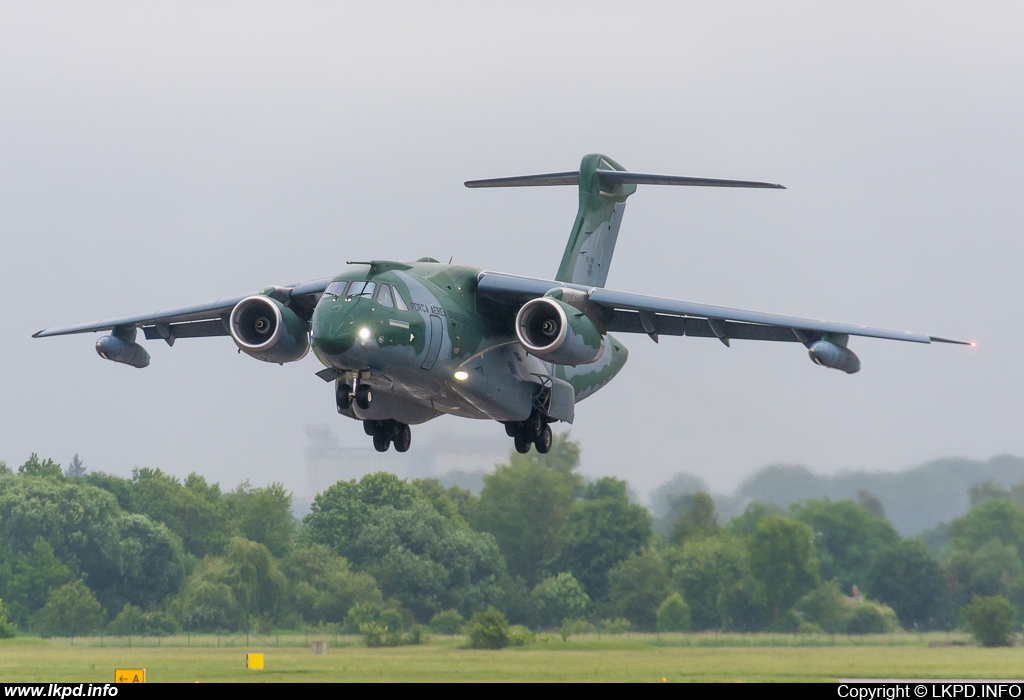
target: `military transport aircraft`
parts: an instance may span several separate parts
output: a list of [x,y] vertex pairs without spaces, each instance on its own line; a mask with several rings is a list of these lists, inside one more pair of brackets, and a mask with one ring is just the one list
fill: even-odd
[[444,414],[500,421],[520,452],[548,452],[552,443],[551,422],[573,422],[575,404],[605,386],[623,368],[628,351],[611,332],[648,334],[656,343],[660,335],[714,338],[727,346],[736,339],[803,343],[813,363],[853,374],[861,368],[859,358],[846,346],[850,335],[916,342],[968,343],[927,335],[775,315],[606,290],[605,286],[627,198],[642,184],[784,189],[780,184],[631,173],[605,155],[585,155],[578,171],[465,182],[467,188],[578,185],[580,207],[554,280],[513,275],[432,260],[349,262],[350,267],[337,276],[288,286],[270,286],[255,294],[177,309],[39,331],[34,338],[110,330],[95,346],[102,358],[140,368],[148,366],[151,356],[136,340],[139,327],[147,339],[162,339],[170,345],[182,338],[230,335],[240,351],[268,363],[300,361],[311,348],[324,367],[316,375],[335,384],[337,412],[362,422],[377,451],[408,451],[411,441],[410,427]]

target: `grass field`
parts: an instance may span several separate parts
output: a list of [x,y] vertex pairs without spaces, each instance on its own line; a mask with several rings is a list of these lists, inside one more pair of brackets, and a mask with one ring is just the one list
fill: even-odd
[[[897,635],[876,637],[697,634],[607,636],[583,635],[564,642],[556,636],[543,636],[533,645],[498,651],[464,650],[462,638],[434,637],[420,646],[378,649],[364,648],[357,637],[301,635],[250,637],[244,635],[176,637],[158,640],[117,638],[51,639],[20,638],[0,641],[0,682],[112,682],[115,667],[146,667],[149,682],[276,681],[307,682],[384,681],[618,681],[651,682],[720,681],[831,681],[841,677],[1018,679],[1024,677],[1024,648],[987,649],[974,646],[929,646],[929,642],[967,641],[959,635]],[[245,670],[245,652],[264,652],[267,666],[262,672]],[[314,657],[306,640],[321,639],[328,641],[328,654]]]

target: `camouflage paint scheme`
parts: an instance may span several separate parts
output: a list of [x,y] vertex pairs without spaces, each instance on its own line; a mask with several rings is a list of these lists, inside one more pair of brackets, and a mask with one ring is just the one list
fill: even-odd
[[[257,295],[227,299],[179,309],[40,331],[38,337],[110,330],[95,346],[102,358],[140,368],[149,365],[149,353],[135,341],[139,327],[147,339],[162,339],[171,346],[179,338],[231,335],[240,350],[260,360],[278,363],[297,361],[311,349],[325,368],[317,376],[336,383],[338,411],[362,422],[379,450],[387,450],[392,439],[400,452],[410,448],[409,427],[443,414],[502,421],[519,450],[551,448],[549,421],[573,422],[575,404],[609,383],[624,366],[629,352],[609,331],[646,334],[656,342],[660,335],[716,338],[728,347],[732,339],[803,343],[814,363],[852,374],[860,370],[860,360],[846,345],[851,335],[924,343],[965,343],[935,336],[791,317],[625,293],[604,289],[627,199],[640,184],[786,189],[772,183],[630,173],[604,154],[585,155],[578,171],[465,182],[467,188],[578,185],[580,206],[554,280],[522,277],[423,258],[414,262],[380,261],[357,263],[335,277],[284,287],[267,287]],[[373,294],[348,291],[352,282],[374,283]],[[548,334],[535,342],[533,333]]]
[[[353,404],[343,413],[359,420],[393,419],[409,424],[419,424],[444,413],[465,417],[509,422],[527,420],[546,380],[553,377],[568,382],[575,391],[575,400],[582,400],[609,382],[625,364],[628,353],[623,345],[609,336],[599,361],[574,367],[545,363],[525,351],[514,331],[516,307],[501,305],[477,295],[477,280],[481,269],[424,259],[410,263],[379,261],[354,267],[333,278],[331,282],[375,281],[374,298],[335,297],[325,293],[314,310],[311,323],[311,349],[325,366],[337,370],[349,383],[353,378],[374,388],[374,401],[366,411]],[[389,284],[407,303],[409,311],[384,307],[376,300],[382,284]],[[439,348],[437,359],[431,363],[427,359],[432,347]],[[469,374],[463,382],[454,378],[459,369]]]

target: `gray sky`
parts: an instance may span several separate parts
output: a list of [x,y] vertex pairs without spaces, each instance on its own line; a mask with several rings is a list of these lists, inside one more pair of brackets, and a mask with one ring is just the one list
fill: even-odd
[[[315,358],[278,368],[238,354],[228,338],[147,344],[153,364],[143,371],[99,360],[90,335],[33,341],[42,327],[188,304],[337,273],[348,259],[437,257],[525,275],[553,276],[577,206],[574,188],[469,191],[464,179],[573,169],[585,152],[603,151],[635,171],[782,182],[787,192],[643,187],[630,199],[608,285],[611,289],[978,340],[977,350],[853,339],[864,368],[854,377],[813,366],[800,346],[669,338],[624,337],[631,359],[615,382],[578,406],[573,434],[583,442],[586,473],[621,475],[642,493],[682,470],[726,490],[767,462],[799,462],[821,471],[898,469],[938,456],[1024,453],[1022,283],[1024,9],[1019,3],[216,3],[87,3],[0,2],[0,242],[0,458],[17,465],[33,451],[65,463],[77,451],[91,468],[127,474],[133,466],[159,467],[181,476],[195,469],[231,487],[243,478],[301,488],[306,425],[329,422],[343,445],[366,447],[362,428],[335,415],[331,387],[314,377]],[[414,443],[447,435],[504,435],[500,425],[445,417],[414,431]]]

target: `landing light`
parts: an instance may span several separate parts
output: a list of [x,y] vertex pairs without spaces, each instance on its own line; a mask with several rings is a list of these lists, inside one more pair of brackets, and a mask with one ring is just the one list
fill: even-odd
[[364,327],[359,329],[358,334],[359,338],[365,340],[369,338],[372,334],[370,328]]
[[466,380],[470,377],[467,371],[459,370],[454,373],[454,379],[461,382]]

